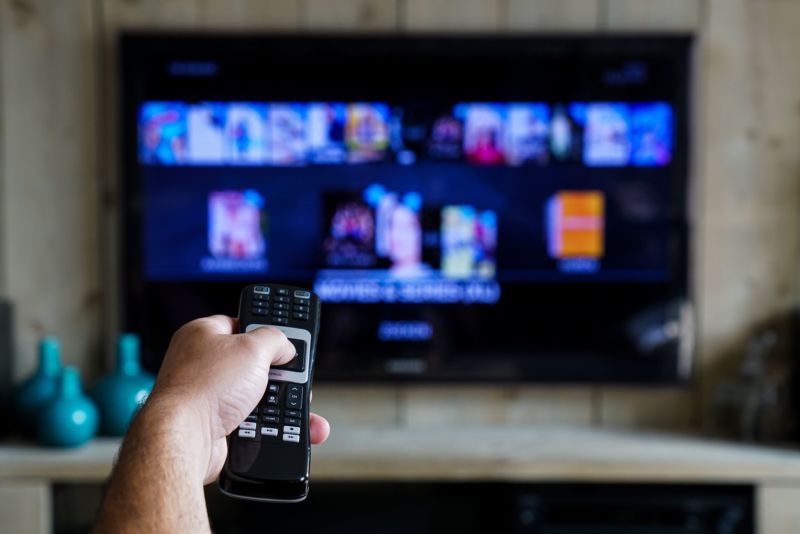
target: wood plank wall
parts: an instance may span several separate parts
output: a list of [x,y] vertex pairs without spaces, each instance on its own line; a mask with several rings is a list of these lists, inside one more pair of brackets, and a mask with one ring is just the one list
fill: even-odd
[[703,424],[712,385],[736,367],[744,339],[757,327],[795,306],[800,295],[798,265],[800,253],[800,63],[800,0],[0,0],[0,294],[16,302],[18,319],[15,376],[26,375],[34,366],[36,338],[47,332],[63,337],[66,361],[80,365],[91,378],[104,367],[116,323],[116,260],[119,244],[115,238],[118,190],[114,38],[123,28],[284,31],[422,31],[643,32],[675,31],[696,33],[698,39],[693,129],[693,279],[698,309],[697,378],[688,388],[546,387],[316,387],[315,406],[339,424],[436,425],[455,423],[517,424],[551,422],[685,430]]

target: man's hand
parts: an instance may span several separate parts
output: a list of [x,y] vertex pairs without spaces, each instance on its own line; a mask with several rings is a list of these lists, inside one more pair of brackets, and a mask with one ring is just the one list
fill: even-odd
[[[244,334],[233,334],[238,330],[235,319],[219,315],[193,321],[185,325],[174,334],[161,368],[151,399],[167,398],[193,411],[207,438],[207,468],[204,474],[205,484],[213,481],[219,474],[227,454],[226,436],[236,428],[254,408],[266,390],[270,365],[287,363],[295,355],[295,349],[282,331],[271,327],[263,327]],[[328,422],[315,414],[310,415],[310,436],[312,443],[323,443],[330,431]]]
[[[96,527],[96,532],[210,531],[202,486],[218,477],[227,454],[226,438],[254,408],[266,390],[270,365],[287,363],[295,353],[294,347],[280,330],[265,326],[245,334],[237,334],[236,320],[223,316],[214,316],[190,322],[176,332],[167,351],[152,394],[133,422],[123,442],[116,467],[109,482]],[[311,443],[322,443],[328,436],[331,427],[325,419],[312,413],[310,420]]]

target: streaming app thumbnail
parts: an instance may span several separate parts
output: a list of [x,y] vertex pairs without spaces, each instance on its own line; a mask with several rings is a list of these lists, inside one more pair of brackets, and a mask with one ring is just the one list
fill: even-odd
[[382,186],[376,185],[366,189],[365,195],[376,208],[376,254],[389,262],[389,275],[398,278],[413,278],[430,274],[430,267],[423,262],[423,254],[424,234],[422,216],[422,198],[417,192],[408,192],[401,195],[383,190]]
[[526,104],[511,104],[508,109],[508,139],[507,162],[512,165],[520,165],[528,163],[546,164],[549,158],[550,110],[549,105],[538,103],[528,103]]
[[[428,156],[438,157],[429,152],[431,147],[433,131],[431,111],[427,106],[409,105],[393,106],[391,111],[390,122],[390,149],[394,152],[397,162],[402,165],[411,165],[419,159]],[[459,137],[457,151],[461,155],[461,141]]]
[[347,116],[347,108],[345,104],[339,103],[311,103],[308,109],[307,139],[309,155],[309,159],[312,163],[329,164],[346,163],[347,151],[345,141],[345,128]]
[[244,103],[233,103],[227,107],[225,130],[225,136],[226,144],[225,151],[228,156],[228,163],[236,165],[261,164],[267,161],[267,148],[268,144],[267,125],[267,108],[266,104]]
[[304,165],[307,160],[306,125],[307,106],[302,104],[277,104],[270,104],[268,111],[269,139],[269,161],[272,165],[283,166],[295,166]]
[[174,165],[183,163],[186,158],[187,143],[186,108],[184,104],[176,102],[147,102],[141,106],[139,120],[139,157],[142,164]]
[[453,159],[459,159],[462,157],[463,135],[464,126],[462,122],[450,114],[439,116],[433,124],[428,142],[428,153],[432,158]]
[[586,106],[586,120],[584,134],[584,163],[588,166],[624,166],[629,164],[631,155],[630,128],[630,121],[629,110],[627,104],[611,103],[591,103]]
[[503,164],[506,159],[504,149],[505,121],[507,109],[505,105],[494,104],[469,103],[471,104],[458,104],[454,109],[455,115],[464,121],[465,125],[464,142],[464,152],[468,161],[475,164],[492,165]]
[[[430,267],[426,262],[426,246],[428,221],[423,220],[421,196],[415,192],[408,192],[401,195],[387,190],[381,184],[373,184],[365,189],[361,195],[350,192],[344,193],[325,193],[325,206],[326,236],[323,246],[324,264],[329,268],[374,269],[378,278],[413,278],[430,275]],[[359,277],[365,273],[349,273]]]
[[585,121],[585,114],[581,120],[581,108],[559,104],[554,107],[550,125],[549,149],[553,160],[564,162],[571,162],[576,163],[581,161],[581,153],[583,137],[583,125]]
[[327,267],[338,268],[368,268],[375,267],[377,263],[377,257],[375,253],[375,220],[373,211],[358,195],[326,193],[325,197],[326,223],[326,237],[323,244],[324,262]]
[[384,158],[386,150],[389,144],[389,106],[381,103],[354,103],[348,105],[345,136],[347,146],[349,150],[349,160],[353,162],[360,162],[380,160]]
[[546,206],[549,256],[556,259],[574,259],[579,258],[598,259],[604,255],[604,196],[602,192],[596,191],[561,191],[549,198]]
[[445,206],[441,211],[441,267],[442,275],[449,278],[493,278],[496,270],[495,256],[497,241],[497,217],[494,211],[479,211],[471,206]]
[[267,247],[264,228],[267,215],[263,213],[264,201],[263,195],[254,190],[242,191],[218,191],[210,193],[208,199],[209,220],[208,233],[208,245],[211,255],[218,259],[249,260],[266,258]]
[[188,143],[187,158],[193,164],[220,164],[227,163],[227,157],[225,129],[227,105],[207,102],[188,106],[187,114],[188,134]]
[[631,158],[633,166],[661,166],[666,165],[671,161],[673,133],[672,120],[672,109],[667,103],[648,103],[646,104],[635,104],[631,106],[632,152]]

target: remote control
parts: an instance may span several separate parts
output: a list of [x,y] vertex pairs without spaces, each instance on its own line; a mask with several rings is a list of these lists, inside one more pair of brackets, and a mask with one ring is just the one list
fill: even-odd
[[264,325],[270,325],[283,331],[297,350],[295,357],[287,364],[270,367],[267,390],[255,409],[228,438],[228,455],[219,479],[219,486],[222,492],[230,496],[250,500],[273,502],[301,502],[308,494],[310,457],[309,412],[310,393],[320,315],[320,301],[314,293],[306,289],[276,284],[259,284],[245,287],[240,295],[239,312],[239,327],[241,332],[247,332]]

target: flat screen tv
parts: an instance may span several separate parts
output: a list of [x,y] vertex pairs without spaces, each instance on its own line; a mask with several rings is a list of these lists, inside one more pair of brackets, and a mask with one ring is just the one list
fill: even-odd
[[240,287],[253,282],[285,283],[312,288],[324,301],[316,377],[322,381],[553,382],[679,382],[687,378],[691,352],[691,302],[687,282],[687,195],[690,39],[684,37],[376,36],[285,36],[197,34],[129,34],[122,37],[121,68],[124,211],[123,219],[122,328],[142,333],[146,365],[156,369],[174,329],[190,319],[214,313],[236,314]]

